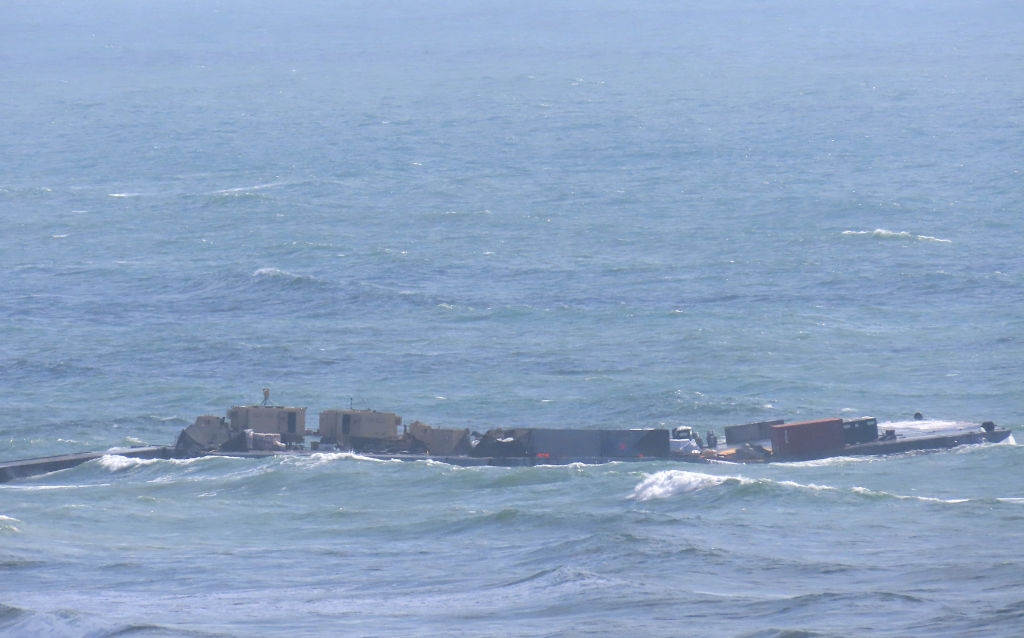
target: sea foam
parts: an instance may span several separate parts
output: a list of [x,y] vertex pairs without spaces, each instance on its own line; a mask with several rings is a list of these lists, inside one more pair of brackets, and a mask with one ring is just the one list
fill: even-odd
[[896,232],[884,229],[876,229],[872,231],[857,231],[849,230],[843,231],[842,235],[864,236],[868,236],[880,239],[902,239],[943,243],[952,243],[952,240],[944,239],[932,236],[924,235],[918,235],[903,231]]
[[689,493],[720,485],[730,480],[749,481],[749,479],[739,479],[735,477],[725,477],[680,470],[665,470],[646,476],[634,489],[630,497],[634,500],[643,501],[666,498],[681,493]]

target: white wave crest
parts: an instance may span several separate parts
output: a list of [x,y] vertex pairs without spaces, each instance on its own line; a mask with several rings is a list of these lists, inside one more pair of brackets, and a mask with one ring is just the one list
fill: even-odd
[[882,491],[873,490],[866,488],[857,486],[850,489],[853,493],[869,496],[879,496],[904,500],[912,500],[924,502],[955,504],[967,502],[971,500],[967,498],[949,498],[945,499],[936,497],[932,497],[908,495],[903,495]]
[[257,184],[255,185],[222,189],[214,191],[214,194],[223,195],[229,195],[242,194],[273,188],[279,186],[284,185],[284,182],[272,182],[270,183]]
[[[298,464],[309,467],[316,467],[338,461],[343,460],[351,460],[366,461],[378,463],[388,463],[393,461],[389,459],[382,459],[365,456],[352,452],[320,452],[304,456],[284,457],[285,461]],[[396,459],[394,462],[402,463],[402,461]]]
[[837,491],[840,489],[833,486],[815,484],[813,483],[804,484],[792,481],[767,481],[766,479],[765,483],[774,483],[780,486],[804,490],[819,491]]
[[257,269],[252,273],[252,277],[256,279],[281,280],[288,282],[321,282],[321,280],[313,276],[297,274],[274,267],[266,267]]
[[252,273],[252,277],[278,277],[293,278],[298,276],[294,274],[274,267],[267,267],[258,269]]
[[5,532],[20,533],[20,529],[13,523],[18,523],[22,522],[18,519],[4,515],[0,515],[0,533]]
[[880,239],[900,239],[935,242],[940,243],[952,243],[952,240],[944,239],[926,235],[917,235],[904,231],[891,231],[884,229],[876,229],[872,231],[859,231],[847,230],[842,232],[843,235],[864,236],[869,236]]
[[[787,480],[755,479],[735,476],[718,476],[679,470],[667,470],[648,475],[634,489],[629,498],[640,501],[668,498],[678,494],[690,493],[731,482],[742,485],[758,484],[763,485],[771,485],[799,491],[839,493],[845,492],[870,497],[878,497],[936,503],[955,504],[967,502],[972,499],[960,498],[944,498],[897,494],[856,486],[848,488],[810,483],[803,483]],[[1020,502],[1024,503],[1024,499],[998,499],[1008,502]]]
[[189,458],[185,459],[135,458],[122,456],[115,453],[105,454],[97,460],[101,467],[113,473],[120,472],[131,468],[138,467],[148,466],[156,464],[164,464],[172,466],[184,466],[210,459],[217,458],[213,456]]
[[838,456],[802,461],[786,462],[787,467],[794,468],[810,468],[861,463],[878,462],[879,458],[868,455],[860,456]]
[[945,498],[911,495],[903,495],[884,491],[874,490],[860,486],[846,487],[839,487],[810,483],[806,484],[790,481],[763,481],[769,483],[774,483],[781,486],[803,490],[827,492],[841,492],[848,491],[854,494],[865,496],[892,498],[900,500],[910,500],[924,502],[955,504],[967,502],[971,500],[966,498]]
[[106,454],[100,458],[98,462],[100,466],[111,472],[119,472],[129,468],[147,465],[151,465],[159,461],[159,459],[143,459],[133,458],[112,454]]
[[729,480],[739,480],[743,481],[749,479],[739,479],[680,470],[665,470],[646,476],[634,489],[629,498],[640,501],[668,498],[676,494],[692,492],[719,485]]

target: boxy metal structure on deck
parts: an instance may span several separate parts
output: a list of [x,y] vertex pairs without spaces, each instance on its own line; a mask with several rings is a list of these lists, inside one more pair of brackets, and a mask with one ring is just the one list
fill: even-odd
[[230,409],[228,415],[233,430],[238,431],[249,429],[257,433],[280,434],[282,443],[303,443],[305,433],[305,418],[306,408],[275,406],[237,406]]
[[727,445],[740,445],[747,442],[762,441],[771,438],[771,428],[774,426],[784,424],[783,420],[768,421],[728,426],[724,427]]
[[607,458],[666,458],[670,456],[670,432],[666,429],[595,430],[570,429],[519,428],[510,430],[495,429],[487,432],[470,454],[474,456],[491,456],[500,458],[527,457],[557,460]]
[[844,421],[843,426],[845,443],[848,445],[873,442],[879,439],[878,430],[877,419],[870,417],[863,417],[855,420]]
[[844,447],[845,441],[842,419],[835,418],[823,420],[802,422],[772,426],[771,431],[772,456],[782,458],[813,458],[824,455]]
[[343,447],[350,447],[353,439],[398,440],[400,435],[399,428],[402,422],[402,418],[394,413],[372,411],[368,410],[325,410],[319,414],[319,432],[323,443],[333,443]]

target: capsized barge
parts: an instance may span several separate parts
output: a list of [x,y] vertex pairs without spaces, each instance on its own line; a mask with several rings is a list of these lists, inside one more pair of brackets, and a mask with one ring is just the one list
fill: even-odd
[[[978,424],[926,421],[900,423],[879,432],[877,420],[869,417],[847,420],[837,418],[793,423],[770,421],[724,427],[725,447],[719,447],[716,433],[710,430],[704,442],[692,427],[611,429],[496,428],[482,434],[466,429],[437,428],[415,421],[405,426],[398,414],[368,410],[326,410],[320,413],[318,430],[306,429],[306,408],[270,405],[266,390],[264,404],[232,407],[225,417],[202,415],[180,433],[174,446],[123,448],[14,461],[0,462],[0,482],[66,469],[109,454],[140,458],[189,458],[208,455],[254,457],[348,451],[374,459],[432,460],[459,465],[527,466],[576,463],[596,464],[615,461],[754,462],[802,461],[836,456],[898,453],[910,451],[950,448],[965,444],[996,443],[1010,439],[1011,432],[988,421]],[[306,437],[319,437],[306,448]]]

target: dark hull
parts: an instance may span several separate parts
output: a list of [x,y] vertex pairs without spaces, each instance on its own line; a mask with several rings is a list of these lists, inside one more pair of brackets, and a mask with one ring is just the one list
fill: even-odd
[[990,431],[968,430],[939,434],[915,436],[847,445],[841,448],[810,454],[783,456],[773,456],[765,460],[773,462],[786,462],[812,460],[841,456],[876,455],[896,454],[914,451],[948,449],[964,445],[986,443],[999,443],[1009,438],[1011,433],[1008,429],[996,428]]
[[174,457],[174,449],[166,446],[150,446],[135,448],[116,449],[99,452],[86,452],[4,462],[0,462],[0,483],[16,479],[38,475],[70,468],[107,455],[116,455],[134,458],[152,459],[154,458],[169,459]]
[[988,443],[999,443],[1010,437],[1010,430],[997,428],[990,432],[976,431],[961,432],[952,434],[909,438],[884,441],[877,441],[847,446],[842,450],[842,455],[871,455],[899,453],[918,450],[935,449],[946,449],[968,444]]

